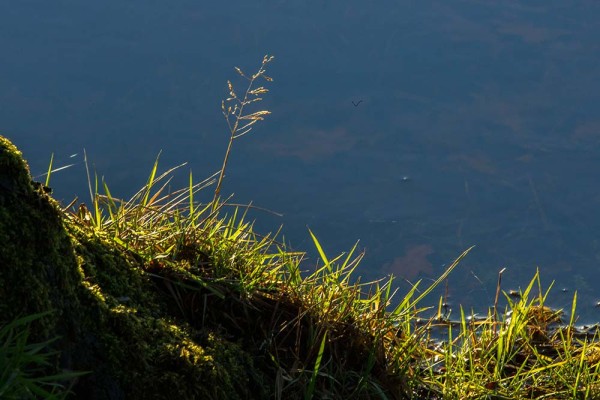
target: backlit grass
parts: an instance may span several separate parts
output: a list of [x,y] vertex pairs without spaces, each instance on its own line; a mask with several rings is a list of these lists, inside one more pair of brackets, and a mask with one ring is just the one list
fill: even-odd
[[[254,86],[258,79],[272,80],[265,73],[273,57],[265,56],[257,72],[249,76],[237,68],[238,75],[248,83],[244,95],[238,96],[232,83],[228,82],[229,97],[221,105],[229,130],[229,142],[221,169],[211,177],[196,184],[190,172],[188,186],[171,192],[170,182],[178,167],[159,172],[158,158],[153,166],[146,184],[130,200],[122,200],[112,194],[106,182],[90,176],[91,205],[73,203],[63,209],[64,217],[89,233],[110,241],[118,248],[141,262],[145,275],[167,296],[173,314],[193,326],[208,332],[217,332],[240,344],[272,378],[273,399],[331,399],[434,399],[595,398],[600,396],[599,376],[600,350],[595,330],[584,331],[575,327],[577,292],[574,296],[568,322],[562,313],[544,306],[549,290],[543,291],[537,273],[518,298],[505,294],[509,304],[505,310],[497,310],[497,303],[484,319],[470,316],[461,307],[459,320],[449,321],[439,309],[436,314],[421,304],[434,288],[442,284],[471,249],[465,250],[437,280],[426,287],[419,281],[406,293],[397,292],[393,276],[373,282],[362,282],[355,272],[364,255],[356,245],[346,253],[333,257],[326,254],[315,233],[308,231],[320,259],[311,266],[305,262],[303,253],[289,251],[278,239],[278,235],[258,235],[246,215],[248,207],[232,206],[220,193],[233,143],[269,114],[267,110],[249,111],[269,89]],[[203,204],[196,200],[200,191],[210,190],[214,186],[210,202]],[[431,331],[444,328],[445,338],[433,337]],[[498,293],[503,293],[499,278]]]

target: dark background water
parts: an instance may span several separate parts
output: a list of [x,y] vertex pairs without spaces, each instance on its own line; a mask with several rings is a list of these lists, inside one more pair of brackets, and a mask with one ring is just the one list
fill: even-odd
[[[51,153],[55,153],[55,166],[77,163],[51,177],[56,196],[68,203],[75,195],[87,200],[87,182],[81,154],[84,147],[96,171],[106,177],[113,193],[127,198],[144,182],[159,151],[164,169],[187,160],[198,179],[219,169],[228,136],[219,103],[227,95],[225,81],[235,78],[234,65],[253,72],[267,52],[277,56],[268,73],[275,79],[262,105],[274,113],[235,145],[223,193],[235,193],[235,202],[256,204],[285,214],[282,218],[258,214],[257,229],[267,233],[284,224],[285,237],[296,249],[313,251],[306,227],[313,229],[331,255],[349,249],[358,238],[367,255],[357,272],[370,280],[391,273],[410,280],[434,278],[469,245],[477,246],[449,280],[450,301],[480,310],[492,302],[498,271],[505,266],[505,289],[524,287],[539,266],[545,286],[556,279],[552,303],[568,309],[573,290],[578,290],[582,321],[600,320],[595,303],[600,297],[599,187],[600,149],[600,3],[595,1],[533,0],[496,1],[456,0],[420,1],[232,1],[226,2],[182,1],[20,1],[0,1],[0,130],[23,150],[35,176],[45,172]],[[178,182],[185,186],[186,169]]]

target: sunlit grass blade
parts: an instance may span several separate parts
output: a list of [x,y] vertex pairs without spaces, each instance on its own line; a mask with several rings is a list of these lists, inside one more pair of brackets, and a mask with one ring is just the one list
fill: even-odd
[[467,255],[475,246],[471,246],[460,255],[433,283],[418,296],[415,300],[410,303],[409,308],[411,308],[417,304],[437,287],[445,280],[446,280],[449,275]]
[[312,231],[309,228],[309,233],[318,252],[320,256],[322,261],[324,262],[324,266],[327,270],[328,272],[332,272],[331,266],[331,262],[328,259],[320,243]]
[[46,175],[45,185],[47,188],[50,184],[50,178],[52,171],[53,162],[54,158],[54,153],[52,153],[51,156],[48,168]]
[[160,156],[160,152],[158,156],[157,156],[150,173],[150,175],[146,184],[144,188],[144,192],[142,200],[140,203],[142,207],[146,207],[148,203],[149,195],[150,197],[151,190],[154,184],[154,181],[158,167],[159,160]]
[[305,396],[304,395],[305,400],[309,400],[313,398],[315,390],[316,381],[319,373],[321,363],[325,348],[325,344],[327,339],[327,331],[325,331],[322,338],[318,353],[316,358],[314,367],[313,371]]

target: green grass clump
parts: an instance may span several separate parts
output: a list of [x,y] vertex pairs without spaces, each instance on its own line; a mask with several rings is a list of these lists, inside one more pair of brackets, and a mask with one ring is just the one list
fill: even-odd
[[[427,376],[423,381],[426,387],[440,398],[463,398],[534,399],[543,398],[580,399],[597,398],[600,394],[599,376],[600,356],[597,330],[583,331],[574,327],[577,293],[573,297],[570,320],[565,325],[562,310],[555,310],[545,305],[549,290],[543,293],[538,272],[526,288],[522,293],[505,293],[508,305],[499,322],[495,307],[484,319],[468,318],[461,307],[460,319],[452,323],[444,321],[447,331],[447,340],[433,349],[422,372]],[[533,296],[533,288],[537,284],[538,294]]]
[[[595,332],[583,332],[575,327],[576,293],[573,300],[570,322],[564,323],[560,313],[544,305],[549,291],[543,292],[538,274],[516,300],[507,294],[508,308],[499,312],[497,304],[484,319],[471,318],[461,309],[459,321],[451,321],[441,314],[441,302],[436,316],[420,303],[454,270],[471,249],[466,250],[435,282],[423,288],[420,281],[401,297],[394,288],[394,277],[366,283],[354,274],[364,255],[356,245],[348,252],[331,259],[313,232],[309,231],[320,260],[308,269],[303,253],[291,252],[273,235],[258,235],[246,215],[250,207],[234,206],[221,197],[221,189],[233,143],[269,114],[267,110],[249,111],[269,89],[255,86],[258,79],[272,80],[265,72],[273,57],[265,56],[257,72],[249,76],[237,67],[238,74],[247,84],[244,96],[238,96],[233,84],[228,82],[229,97],[221,104],[229,129],[229,142],[220,171],[198,184],[190,173],[188,187],[171,192],[170,182],[179,165],[160,174],[157,158],[145,186],[128,201],[113,196],[104,180],[90,179],[91,205],[72,203],[60,212],[71,238],[82,280],[78,299],[88,311],[83,325],[100,329],[92,342],[104,356],[90,376],[108,376],[109,384],[127,395],[147,398],[157,389],[180,398],[371,399],[439,399],[590,398],[599,397],[600,348]],[[198,203],[199,193],[215,184],[209,203]],[[434,339],[430,332],[441,325],[448,332],[444,340]],[[86,385],[103,385],[103,380],[88,378]],[[122,368],[112,375],[109,366]],[[0,387],[10,381],[3,376]]]
[[[222,181],[233,141],[248,133],[254,123],[268,115],[268,111],[247,112],[249,106],[259,101],[266,88],[253,86],[258,78],[271,79],[264,74],[273,57],[265,57],[257,73],[247,77],[239,68],[237,73],[249,82],[244,97],[238,98],[232,83],[228,82],[229,98],[221,105],[230,130],[229,143],[222,169],[204,182],[194,183],[190,173],[188,188],[169,193],[169,183],[175,168],[160,174],[156,160],[145,186],[128,201],[114,198],[105,182],[89,179],[93,202],[89,208],[83,204],[70,206],[65,214],[68,221],[95,237],[111,242],[125,254],[130,254],[142,264],[143,275],[149,278],[167,300],[168,312],[202,334],[216,333],[223,335],[252,355],[257,365],[268,371],[273,381],[267,384],[278,398],[349,397],[381,397],[405,386],[403,374],[410,370],[410,363],[419,343],[410,319],[418,312],[417,304],[425,295],[416,296],[416,286],[391,314],[386,311],[391,304],[392,282],[360,283],[351,276],[363,255],[356,253],[357,245],[346,255],[329,260],[315,236],[310,232],[323,262],[310,273],[301,273],[302,254],[288,251],[271,236],[258,236],[245,219],[247,209],[230,207],[219,195]],[[200,191],[216,181],[216,186],[211,203],[201,204],[194,201]],[[112,284],[90,269],[102,264],[100,259],[82,266],[84,270],[95,275],[105,294]],[[397,343],[401,351],[391,352],[390,343]]]
[[40,397],[47,399],[65,399],[70,392],[67,384],[84,373],[65,372],[53,374],[48,374],[48,368],[52,366],[51,361],[56,352],[49,347],[57,339],[53,339],[40,343],[32,343],[29,336],[31,323],[44,316],[44,314],[33,314],[13,320],[9,323],[0,326],[0,398],[7,399],[20,399]]

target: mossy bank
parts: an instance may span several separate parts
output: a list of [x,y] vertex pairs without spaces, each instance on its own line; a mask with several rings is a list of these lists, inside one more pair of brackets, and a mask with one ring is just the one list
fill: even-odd
[[[194,194],[206,186],[206,181],[172,193],[162,193],[170,171],[158,176],[156,163],[146,186],[127,202],[112,197],[106,185],[104,194],[95,193],[90,204],[58,205],[43,183],[33,182],[22,155],[9,140],[0,135],[0,328],[22,317],[47,313],[27,325],[28,343],[45,343],[47,362],[10,368],[31,380],[40,377],[37,387],[64,397],[94,399],[198,399],[403,398],[406,388],[403,372],[414,356],[401,350],[417,346],[417,339],[404,340],[398,317],[410,320],[409,312],[386,317],[391,281],[373,291],[349,276],[362,257],[349,254],[341,261],[324,259],[324,264],[308,275],[300,272],[302,254],[289,252],[271,237],[257,235],[236,209],[227,217],[227,205],[217,198],[204,206],[193,201]],[[83,373],[72,379],[46,379],[68,371]],[[35,394],[36,390],[16,388],[15,393]],[[403,343],[391,354],[392,345]]]
[[148,267],[144,260],[133,252],[118,247],[115,242],[87,228],[82,220],[67,218],[60,205],[45,192],[43,185],[33,182],[26,163],[15,146],[5,138],[0,136],[0,313],[3,324],[29,314],[53,311],[31,324],[29,340],[38,342],[60,337],[50,345],[58,353],[44,370],[36,370],[38,374],[51,373],[57,370],[91,371],[77,379],[72,388],[73,396],[86,399],[245,398],[264,398],[272,389],[273,382],[256,366],[252,356],[241,347],[239,340],[228,340],[226,335],[207,329],[199,329],[172,311],[173,305],[159,283],[147,273]]

